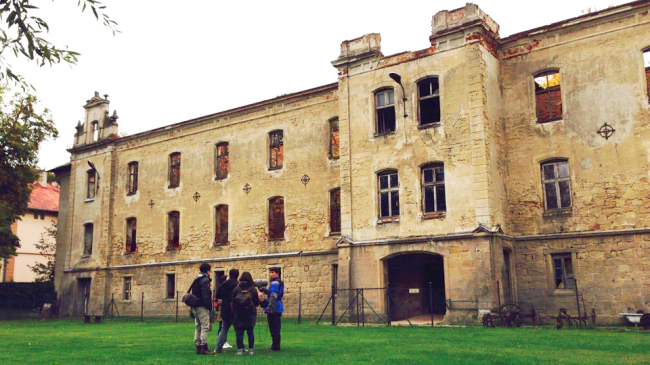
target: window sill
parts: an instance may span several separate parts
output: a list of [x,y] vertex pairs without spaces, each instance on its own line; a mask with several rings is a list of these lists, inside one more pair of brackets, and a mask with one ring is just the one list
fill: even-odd
[[229,241],[225,243],[213,243],[213,249],[221,248],[226,247],[228,247],[230,245],[230,241]]
[[376,223],[379,225],[394,223],[399,223],[399,217],[388,217],[384,218],[379,218],[378,222]]
[[137,252],[139,251],[128,252],[130,251],[126,251],[122,254],[124,254],[124,256],[134,256],[139,253]]
[[228,176],[220,177],[219,178],[218,176],[214,178],[215,181],[224,180],[228,178]]
[[92,198],[86,198],[84,201],[84,203],[87,203],[92,202],[96,199]]
[[333,157],[331,156],[328,158],[332,161],[335,161],[340,159],[340,156]]
[[86,259],[91,257],[91,255],[87,254],[83,254],[81,257],[81,259]]
[[341,236],[341,232],[330,232],[329,235],[329,237],[339,237]]
[[174,185],[174,186],[172,185],[168,185],[168,189],[172,189],[177,188],[180,186],[178,185]]
[[162,298],[163,302],[174,302],[176,298],[163,298],[163,300]]
[[167,247],[166,251],[169,252],[176,251],[180,251],[181,249],[181,247]]
[[125,195],[130,196],[136,195],[137,191],[135,192],[130,192]]
[[434,213],[430,213],[422,214],[424,215],[420,218],[423,220],[442,219],[444,219],[446,216],[446,212],[438,212]]
[[420,124],[416,127],[421,130],[433,128],[442,126],[440,122],[435,122],[433,123],[424,124]]
[[568,208],[557,209],[549,210],[545,210],[542,217],[546,218],[563,217],[572,215],[572,208],[570,207]]
[[538,120],[537,119],[536,124],[544,124],[553,122],[562,121],[563,121],[563,118],[561,117],[557,118],[556,118],[545,120]]
[[270,167],[269,166],[268,171],[275,171],[280,170],[284,167],[281,166],[279,167]]
[[376,133],[374,133],[374,136],[375,138],[380,137],[386,137],[397,134],[396,133],[396,131],[391,131],[393,132],[384,133],[380,134]]
[[280,244],[285,241],[285,240],[284,236],[283,238],[270,238],[268,239],[268,243]]
[[553,289],[549,291],[549,295],[552,296],[575,296],[575,290],[573,289]]

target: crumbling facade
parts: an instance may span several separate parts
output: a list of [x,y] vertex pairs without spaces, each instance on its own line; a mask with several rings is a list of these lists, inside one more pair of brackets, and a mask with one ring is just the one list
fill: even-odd
[[[316,315],[326,304],[332,288],[392,288],[399,304],[391,303],[383,290],[370,291],[366,299],[381,313],[392,309],[394,319],[407,318],[433,307],[452,321],[458,313],[453,301],[475,301],[479,313],[508,301],[531,302],[546,316],[575,301],[576,283],[588,307],[594,307],[602,321],[613,321],[629,307],[647,310],[650,305],[650,118],[649,92],[650,1],[638,1],[500,39],[498,24],[473,4],[434,15],[429,49],[383,56],[379,33],[342,42],[339,57],[331,63],[339,70],[339,82],[125,137],[117,137],[117,114],[109,115],[108,100],[97,95],[87,102],[85,123],[77,126],[69,173],[65,220],[58,226],[57,283],[64,314],[102,313],[113,297],[123,313],[138,313],[140,296],[161,299],[161,311],[174,308],[176,293],[189,286],[200,262],[209,262],[217,273],[237,267],[264,278],[269,267],[281,267],[286,285],[288,314],[297,314],[299,299],[303,314]],[[428,287],[436,297],[428,300],[421,290]]]

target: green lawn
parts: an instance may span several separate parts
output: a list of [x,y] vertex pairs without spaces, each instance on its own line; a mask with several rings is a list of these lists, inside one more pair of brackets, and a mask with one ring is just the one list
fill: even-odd
[[[77,320],[62,320],[42,321],[0,321],[0,364],[19,363],[23,364],[132,363],[158,364],[215,363],[225,360],[235,363],[257,363],[270,361],[280,364],[308,364],[367,363],[414,364],[429,363],[452,364],[511,364],[515,363],[598,364],[650,363],[650,334],[637,331],[575,330],[569,329],[557,330],[549,328],[493,328],[471,327],[464,328],[352,327],[307,324],[283,323],[283,352],[274,353],[264,350],[271,343],[265,324],[258,325],[263,332],[261,337],[256,327],[256,353],[252,356],[236,356],[233,349],[219,356],[197,356],[192,342],[193,323],[140,322],[109,322],[98,324],[84,324]],[[209,346],[213,349],[216,336],[214,332],[209,334]],[[234,345],[234,333],[230,333],[229,342]]]

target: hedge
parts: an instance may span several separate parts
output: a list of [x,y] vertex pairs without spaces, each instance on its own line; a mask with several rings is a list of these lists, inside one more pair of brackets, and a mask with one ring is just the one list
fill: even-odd
[[7,309],[26,310],[37,309],[42,307],[44,303],[54,303],[56,300],[56,295],[53,283],[49,282],[16,283],[11,282],[6,283],[0,283],[0,308]]

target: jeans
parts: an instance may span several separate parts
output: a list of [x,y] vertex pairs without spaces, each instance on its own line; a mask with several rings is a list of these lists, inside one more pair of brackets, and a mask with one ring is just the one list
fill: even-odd
[[237,349],[239,350],[243,350],[244,348],[244,331],[246,331],[248,339],[248,348],[253,350],[254,346],[254,327],[249,327],[247,328],[235,328],[236,335]]
[[221,328],[218,335],[217,342],[217,350],[222,350],[225,343],[226,343],[228,331],[231,326],[231,322],[225,319],[222,320]]
[[269,328],[272,339],[271,349],[276,350],[280,350],[281,334],[281,317],[282,313],[268,313],[267,315]]
[[194,342],[196,346],[202,346],[207,344],[207,336],[210,323],[210,311],[203,307],[193,307],[192,311],[195,317],[195,327]]

